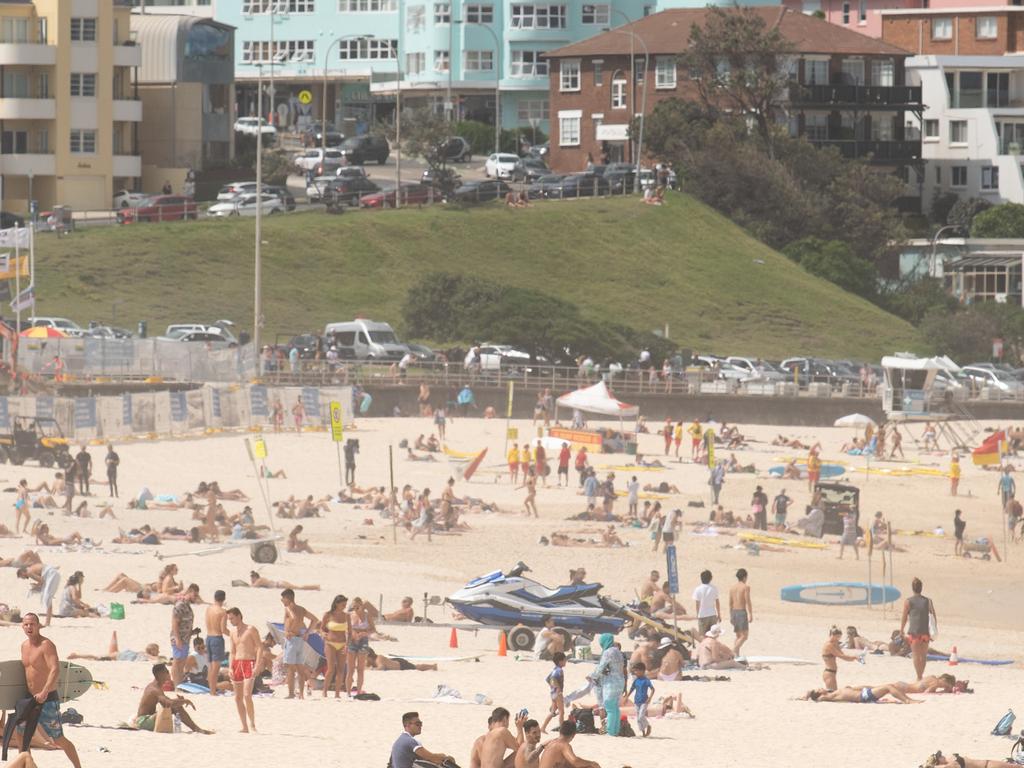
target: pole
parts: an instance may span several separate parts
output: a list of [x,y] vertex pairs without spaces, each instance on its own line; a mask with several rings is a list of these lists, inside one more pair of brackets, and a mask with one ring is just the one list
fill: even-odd
[[395,209],[401,208],[401,89],[403,72],[400,58],[399,39],[389,44],[394,51],[396,64],[396,110],[395,115],[396,137],[395,141],[396,157],[395,185],[396,192],[395,203]]
[[341,449],[341,443],[335,440],[339,478],[339,487],[344,489],[345,485],[342,466]]
[[452,100],[452,79],[453,57],[452,53],[453,41],[454,13],[454,3],[449,2],[448,41],[448,64],[447,79],[446,102],[444,111],[447,121],[450,122],[454,119],[454,106]]
[[[389,471],[390,493],[390,503],[393,508],[395,497],[394,466],[393,453],[393,446],[388,445]],[[392,531],[393,529],[393,543],[397,544],[397,510],[393,510],[392,518],[393,522]]]
[[20,254],[19,250],[20,240],[20,228],[15,227],[15,280],[16,284],[15,299],[16,325],[16,333],[20,333],[21,329],[20,274]]
[[644,76],[642,90],[639,133],[637,145],[636,170],[634,184],[634,191],[639,192],[645,122],[648,81],[650,76],[649,70],[649,51],[642,37],[636,36],[644,50]]
[[[275,16],[277,5],[275,0],[272,1],[269,7],[270,21],[270,82],[269,86],[270,106],[270,113],[269,125],[276,125],[276,120],[274,78],[274,63],[276,55],[275,46]],[[260,208],[261,198],[257,197],[258,202],[257,207],[258,212]],[[256,193],[259,195],[259,188]]]
[[[262,125],[257,123],[256,188],[256,196],[257,200],[255,220],[254,279],[254,322],[252,335],[254,352],[258,361],[258,371],[262,376],[262,357],[260,353],[260,329],[262,317],[261,264],[262,195]],[[257,113],[262,115],[262,62],[256,66],[258,70]]]

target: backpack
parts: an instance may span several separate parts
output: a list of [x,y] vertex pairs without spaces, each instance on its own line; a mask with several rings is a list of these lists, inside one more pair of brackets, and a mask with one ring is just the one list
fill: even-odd
[[1001,718],[991,732],[991,735],[1000,736],[1010,736],[1016,716],[1011,709]]
[[597,734],[598,730],[595,723],[594,713],[592,708],[579,709],[574,712],[574,716],[576,728],[576,733],[581,734]]

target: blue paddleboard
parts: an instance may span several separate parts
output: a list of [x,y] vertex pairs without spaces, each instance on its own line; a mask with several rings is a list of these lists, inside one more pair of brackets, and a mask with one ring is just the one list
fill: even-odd
[[[845,468],[839,465],[833,464],[823,464],[820,473],[820,479],[826,479],[840,477],[845,473]],[[785,465],[777,465],[769,468],[768,473],[774,477],[783,477],[785,470]],[[808,475],[807,471],[806,464],[797,464],[796,467],[799,470],[801,479],[806,479]]]
[[[958,658],[958,663],[968,663],[995,666],[1004,666],[1013,664],[1015,660],[986,660],[967,658]],[[928,654],[928,660],[937,661],[948,661],[949,657],[945,655],[937,654]]]
[[[821,605],[842,605],[846,606],[869,605],[869,584],[856,582],[831,582],[788,586],[781,589],[781,599],[785,601]],[[893,602],[899,599],[901,594],[897,588],[886,585],[870,585],[870,604],[879,604]]]

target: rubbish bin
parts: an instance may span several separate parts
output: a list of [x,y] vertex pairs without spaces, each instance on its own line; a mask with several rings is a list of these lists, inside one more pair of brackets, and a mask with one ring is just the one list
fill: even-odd
[[143,320],[138,322],[138,338],[147,338],[147,321]]

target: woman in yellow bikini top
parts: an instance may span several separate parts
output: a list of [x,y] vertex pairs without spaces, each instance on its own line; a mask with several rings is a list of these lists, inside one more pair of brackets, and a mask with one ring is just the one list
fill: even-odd
[[346,671],[346,648],[348,637],[348,625],[347,598],[343,595],[337,595],[333,600],[329,611],[324,614],[322,624],[325,633],[324,642],[324,653],[327,664],[323,693],[326,699],[333,678],[335,698],[340,698],[341,691],[345,683]]

